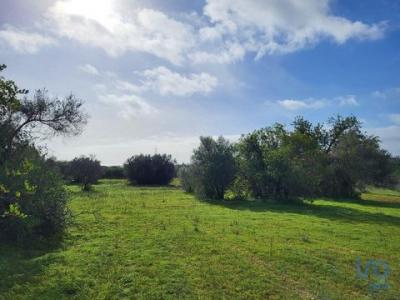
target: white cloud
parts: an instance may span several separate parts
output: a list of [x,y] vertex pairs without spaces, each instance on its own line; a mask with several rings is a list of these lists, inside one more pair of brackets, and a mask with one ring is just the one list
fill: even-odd
[[132,92],[136,93],[144,91],[143,90],[143,88],[141,87],[124,80],[117,79],[115,82],[115,87],[119,90],[128,92]]
[[57,35],[71,39],[90,46],[102,48],[110,55],[117,56],[130,51],[140,51],[152,54],[176,64],[181,64],[184,59],[184,53],[194,45],[193,31],[191,26],[175,20],[159,11],[145,8],[135,10],[131,13],[119,14],[113,4],[112,0],[62,0],[55,3],[46,13],[47,27],[52,29]]
[[105,82],[102,86],[108,85],[111,88],[120,91],[138,94],[142,94],[149,91],[154,92],[163,96],[171,95],[178,96],[191,96],[195,94],[207,94],[213,91],[218,84],[218,79],[215,77],[207,73],[196,73],[182,74],[173,71],[163,66],[145,70],[140,72],[135,72],[140,78],[139,82],[135,84],[125,80],[120,79],[118,75],[112,72],[101,72],[93,66],[87,64],[87,65],[77,67],[81,70],[92,75],[100,75]]
[[[187,63],[214,63],[225,64],[242,60],[247,53],[254,53],[258,59],[267,54],[288,53],[312,46],[324,39],[330,39],[341,45],[351,39],[378,39],[384,35],[385,23],[368,24],[334,15],[330,8],[332,0],[306,0],[302,1],[284,0],[207,0],[202,15],[192,14],[188,17],[180,16],[174,18],[161,11],[144,7],[144,1],[131,3],[113,0],[57,0],[49,8],[40,23],[41,30],[51,33],[59,38],[66,38],[91,47],[101,48],[112,56],[117,56],[130,52],[144,52],[166,60],[176,65],[183,65]],[[19,51],[36,52],[42,46],[54,44],[52,39],[43,35],[23,32],[14,28],[1,31],[4,38]]]
[[384,23],[368,25],[359,21],[352,21],[345,18],[333,15],[330,9],[331,0],[307,0],[303,1],[283,0],[207,0],[204,10],[204,14],[209,17],[212,26],[205,27],[200,32],[203,40],[213,40],[238,41],[248,51],[256,53],[256,59],[266,54],[281,53],[289,53],[315,44],[325,37],[341,44],[351,39],[377,39],[382,37],[384,33]]
[[326,101],[322,100],[309,100],[305,101],[289,99],[284,100],[278,101],[278,104],[284,108],[288,110],[293,110],[293,111],[297,110],[308,109],[317,109],[325,107],[327,105]]
[[95,75],[96,76],[100,74],[100,73],[97,68],[89,64],[84,64],[86,65],[79,66],[78,69],[83,72],[87,73],[91,75]]
[[386,93],[382,91],[377,91],[379,90],[375,91],[372,93],[372,95],[373,97],[378,98],[385,99],[386,97]]
[[389,117],[389,119],[395,123],[400,125],[400,114],[390,114]]
[[216,51],[211,52],[209,51],[195,51],[189,54],[190,59],[196,64],[202,64],[213,63],[224,64],[242,60],[246,53],[246,49],[242,44],[236,43],[226,42],[221,48]]
[[399,97],[400,93],[400,87],[393,87],[388,89],[382,90],[377,90],[373,92],[372,93],[371,95],[376,98],[383,99],[391,98],[395,98]]
[[400,126],[395,125],[393,126],[384,127],[378,128],[373,128],[367,129],[368,132],[379,137],[382,143],[382,147],[390,152],[395,155],[400,155]]
[[54,39],[50,37],[37,33],[26,32],[9,25],[5,25],[4,29],[0,30],[0,43],[8,45],[16,51],[20,53],[24,53],[33,54],[38,52],[41,48],[55,45],[56,43]]
[[99,100],[104,103],[118,108],[120,114],[124,119],[128,119],[132,117],[136,117],[146,115],[153,115],[158,113],[158,110],[152,106],[144,99],[136,95],[132,95],[124,94],[120,95],[112,94],[107,94],[105,95],[100,95]]
[[205,73],[182,75],[172,71],[165,67],[161,66],[156,68],[146,70],[140,74],[144,77],[142,88],[146,90],[151,90],[157,92],[162,95],[189,96],[198,93],[206,94],[212,91],[217,86],[218,82],[217,78],[209,74]]
[[359,106],[359,104],[357,100],[355,95],[347,95],[345,96],[341,96],[336,98],[337,101],[339,101],[339,105],[342,106]]

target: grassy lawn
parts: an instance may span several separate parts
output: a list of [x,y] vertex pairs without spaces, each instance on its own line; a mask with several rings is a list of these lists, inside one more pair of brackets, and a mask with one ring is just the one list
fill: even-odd
[[[0,246],[0,299],[178,299],[183,298],[222,299],[400,299],[400,194],[396,191],[373,189],[364,195],[361,201],[347,200],[338,201],[318,200],[310,204],[299,205],[253,202],[202,202],[174,187],[162,188],[129,187],[124,181],[102,181],[92,193],[83,193],[76,187],[69,187],[72,195],[70,206],[76,216],[62,245],[28,250],[19,250],[10,246]],[[356,279],[356,258],[361,256],[363,267],[368,259],[381,259],[390,264],[389,289],[374,291],[370,289],[368,280]]]

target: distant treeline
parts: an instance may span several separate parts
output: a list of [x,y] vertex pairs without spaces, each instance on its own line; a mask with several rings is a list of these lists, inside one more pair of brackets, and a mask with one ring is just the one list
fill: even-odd
[[200,147],[194,150],[190,164],[177,165],[170,155],[163,154],[147,155],[136,155],[129,158],[123,166],[100,166],[100,162],[92,157],[84,157],[76,158],[70,162],[53,161],[66,181],[82,184],[84,190],[90,189],[90,184],[96,183],[99,178],[114,179],[128,179],[132,184],[147,185],[168,185],[175,176],[179,177],[182,188],[203,198],[222,199],[226,197],[239,199],[260,198],[270,198],[283,200],[320,197],[356,197],[369,185],[392,187],[398,186],[400,175],[400,158],[391,156],[386,150],[381,149],[378,137],[368,135],[361,130],[361,123],[353,116],[345,118],[338,116],[328,121],[328,127],[321,124],[315,125],[301,117],[295,118],[290,131],[283,124],[276,124],[270,127],[263,128],[242,136],[238,142],[232,143],[222,137],[215,140],[211,137],[200,137]]

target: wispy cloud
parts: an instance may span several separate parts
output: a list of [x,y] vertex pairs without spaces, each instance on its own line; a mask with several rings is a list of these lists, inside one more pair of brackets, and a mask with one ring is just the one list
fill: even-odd
[[96,67],[93,66],[89,64],[84,64],[86,65],[82,65],[78,67],[79,70],[83,72],[87,73],[91,75],[95,75],[95,76],[100,74]]
[[126,92],[138,93],[153,92],[163,96],[173,95],[174,96],[191,96],[195,94],[207,94],[213,91],[218,86],[218,80],[216,77],[204,72],[183,74],[173,71],[163,66],[158,67],[141,71],[137,71],[134,73],[140,77],[136,82],[131,82],[119,78],[117,74],[110,72],[101,72],[94,66],[88,64],[78,67],[79,70],[94,75],[100,75],[103,79],[105,84],[112,82],[113,88]]
[[383,99],[398,97],[400,96],[400,87],[392,87],[392,88],[381,90],[377,90],[371,93],[371,94],[374,98]]
[[158,113],[158,110],[149,104],[146,100],[139,96],[131,94],[107,94],[105,95],[100,95],[99,98],[100,101],[106,104],[114,106],[119,108],[119,113],[124,119],[128,119],[134,117],[146,115],[154,115]]
[[56,41],[52,38],[48,36],[39,33],[31,32],[24,31],[15,27],[6,24],[0,32],[0,44],[7,45],[9,46],[17,52],[22,53],[32,54],[37,53],[41,48],[56,45]]
[[194,73],[183,75],[172,71],[165,67],[161,66],[156,68],[146,70],[140,73],[144,79],[141,87],[145,90],[151,90],[163,95],[190,96],[197,93],[206,94],[214,90],[218,83],[217,78],[207,73],[202,72],[198,74]]
[[328,103],[324,100],[308,100],[302,101],[304,100],[284,99],[286,100],[281,100],[277,102],[280,106],[288,110],[297,111],[295,110],[312,109],[319,109],[325,107]]
[[359,102],[357,100],[355,95],[345,95],[347,96],[342,96],[336,97],[336,99],[339,103],[340,106],[359,106]]
[[389,117],[389,119],[395,123],[400,125],[400,114],[390,114]]

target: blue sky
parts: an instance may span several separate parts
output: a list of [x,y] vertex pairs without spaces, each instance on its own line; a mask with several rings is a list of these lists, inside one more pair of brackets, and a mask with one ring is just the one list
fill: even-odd
[[290,125],[295,116],[302,115],[311,121],[322,122],[337,114],[347,115],[354,114],[364,123],[365,130],[381,137],[383,147],[400,156],[400,2],[395,0],[346,1],[310,0],[306,1],[284,0],[218,0],[196,1],[172,0],[168,1],[118,0],[2,0],[0,4],[0,62],[9,65],[4,75],[15,80],[20,86],[31,90],[46,87],[52,95],[62,97],[71,92],[85,101],[85,106],[90,115],[89,123],[81,136],[70,138],[54,138],[46,142],[49,154],[62,159],[69,159],[82,154],[95,154],[105,165],[122,164],[132,154],[162,152],[170,153],[181,162],[187,162],[201,135],[224,135],[234,140],[244,133],[279,122]]

